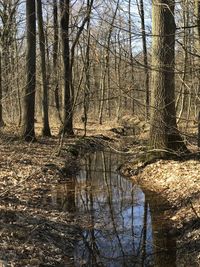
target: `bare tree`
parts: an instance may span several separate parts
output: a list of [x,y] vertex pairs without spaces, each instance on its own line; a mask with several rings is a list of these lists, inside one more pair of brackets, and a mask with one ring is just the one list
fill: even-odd
[[54,92],[55,104],[58,114],[60,121],[62,121],[60,111],[59,89],[58,72],[58,61],[59,43],[58,24],[58,5],[57,0],[53,0],[53,28],[54,32],[53,47],[53,63],[54,81],[54,88],[55,86]]
[[69,32],[69,27],[70,5],[70,0],[60,0],[61,18],[60,24],[61,26],[61,31],[62,49],[62,53],[64,68],[64,122],[63,133],[67,133],[67,135],[74,135],[73,128],[73,113],[72,115],[73,109],[72,111],[73,105],[73,101],[72,82],[72,78],[70,56]]
[[[199,55],[200,53],[200,2],[199,0],[195,0],[195,11],[197,26],[197,43],[196,41],[197,51]],[[200,147],[200,110],[198,107],[198,147]],[[200,87],[200,71],[198,71],[199,76],[198,77],[198,86]],[[200,60],[198,57],[198,69],[200,65]],[[199,87],[198,90],[198,98],[199,96],[200,89]]]
[[5,124],[3,120],[2,109],[2,99],[3,101],[2,96],[2,67],[1,54],[1,50],[0,52],[0,127],[4,126]]
[[152,19],[153,38],[152,49],[152,82],[151,84],[153,93],[152,94],[152,113],[151,118],[150,141],[150,147],[157,150],[161,150],[160,155],[165,155],[167,151],[171,150],[177,152],[186,152],[187,149],[183,141],[177,128],[175,105],[175,81],[174,77],[175,41],[175,32],[176,26],[174,20],[174,1],[172,0],[165,1],[159,0],[153,0]]
[[27,36],[27,45],[26,68],[26,83],[24,100],[23,113],[22,128],[22,132],[23,138],[27,141],[34,141],[35,139],[34,119],[35,111],[35,99],[36,77],[36,20],[35,5],[35,1],[32,1],[26,0],[26,18],[27,28],[26,32]]
[[41,0],[37,0],[37,11],[38,25],[39,39],[40,51],[41,61],[42,81],[43,91],[42,98],[43,118],[42,117],[43,124],[42,135],[45,136],[51,136],[51,134],[49,124],[48,100],[48,96],[49,84],[47,72],[46,68],[45,41],[45,36],[43,26],[43,18],[42,5]]
[[139,9],[139,13],[141,18],[141,24],[142,36],[143,54],[143,58],[145,74],[145,87],[146,97],[145,101],[146,109],[146,119],[150,118],[149,117],[149,106],[150,102],[149,89],[149,74],[148,57],[147,49],[146,32],[145,22],[144,5],[143,0],[140,0],[140,3],[138,9]]
[[[89,107],[89,103],[90,85],[90,37],[91,39],[90,32],[90,17],[87,22],[87,43],[86,52],[85,69],[85,75],[86,80],[84,94],[84,135],[86,135],[88,116]],[[90,13],[89,8],[90,10],[90,0],[87,0],[87,8],[89,13]]]
[[78,42],[81,34],[84,29],[84,28],[90,17],[91,10],[93,5],[93,0],[90,1],[90,4],[87,9],[86,15],[83,19],[81,24],[76,34],[73,42],[72,43],[71,48],[70,50],[69,29],[70,7],[70,0],[60,0],[61,18],[61,34],[62,46],[63,50],[62,52],[64,67],[64,122],[63,133],[67,133],[67,135],[72,135],[74,134],[73,129],[73,117],[74,95],[74,89],[72,81],[72,71],[74,63],[75,55],[75,49]]
[[[105,60],[105,66],[104,70],[102,74],[101,98],[100,103],[99,119],[99,123],[102,124],[103,120],[103,112],[105,103],[105,99],[106,81],[106,76],[109,75],[110,55],[110,45],[113,29],[113,25],[115,21],[117,13],[119,6],[119,0],[117,0],[116,7],[115,5],[114,13],[109,26],[108,34],[106,43]],[[107,88],[107,90],[110,90],[110,88]]]

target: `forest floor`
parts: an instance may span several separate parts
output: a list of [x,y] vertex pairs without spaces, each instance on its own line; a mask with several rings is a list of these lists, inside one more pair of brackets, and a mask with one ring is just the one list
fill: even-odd
[[[75,135],[73,138],[64,138],[62,149],[60,149],[58,134],[58,127],[52,128],[53,137],[49,138],[38,137],[37,142],[29,143],[25,142],[19,138],[18,128],[10,127],[2,128],[0,132],[0,234],[1,238],[0,247],[0,266],[16,266],[20,267],[27,266],[74,266],[70,255],[72,255],[74,242],[79,238],[80,227],[87,228],[86,221],[83,216],[74,217],[70,212],[64,212],[55,209],[49,204],[48,193],[59,184],[64,183],[79,171],[81,157],[86,153],[90,153],[95,150],[102,149],[104,145],[117,141],[115,134],[109,131],[110,125],[105,125],[103,129],[94,123],[93,127],[89,127],[88,133],[89,137],[83,138],[83,124],[76,124]],[[40,124],[36,124],[36,133],[39,134],[41,130]]]
[[[16,134],[16,129],[3,129],[0,134],[0,234],[1,238],[0,249],[0,260],[11,263],[9,266],[70,266],[70,258],[66,252],[72,250],[74,237],[78,235],[80,222],[83,218],[75,218],[68,213],[52,210],[45,198],[47,192],[58,183],[62,183],[66,178],[79,170],[79,161],[82,155],[77,155],[77,142],[83,152],[108,146],[116,152],[121,151],[132,157],[142,153],[146,142],[147,135],[140,135],[141,141],[134,137],[124,136],[120,126],[115,123],[109,123],[101,127],[94,123],[88,125],[88,139],[81,138],[83,131],[81,124],[76,124],[75,138],[64,138],[63,146],[58,156],[59,146],[59,140],[55,136],[57,129],[53,128],[54,138],[38,138],[38,142],[28,144],[19,139]],[[200,266],[200,161],[195,159],[186,161],[160,160],[147,166],[139,175],[130,177],[134,183],[138,183],[143,188],[159,194],[168,201],[171,208],[168,212],[168,217],[173,226],[173,232],[177,236],[179,252],[178,254],[180,266]],[[181,255],[188,253],[188,265],[181,264]],[[126,166],[131,170],[131,159]],[[70,239],[71,243],[65,241],[66,236]],[[38,133],[41,128],[38,124]],[[71,150],[72,146],[76,149]]]

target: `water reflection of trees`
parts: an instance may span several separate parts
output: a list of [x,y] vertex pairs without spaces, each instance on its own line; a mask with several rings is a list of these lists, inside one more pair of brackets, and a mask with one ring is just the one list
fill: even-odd
[[170,227],[169,222],[166,222],[163,215],[167,207],[167,203],[163,203],[165,202],[159,200],[158,197],[152,196],[152,193],[150,193],[146,192],[146,197],[150,207],[153,233],[154,261],[154,266],[158,266],[158,267],[162,266],[169,267],[176,267],[176,241],[174,237],[170,234]]
[[76,190],[76,177],[70,177],[69,179],[68,177],[64,184],[59,184],[61,185],[57,186],[55,190],[52,190],[51,196],[46,197],[46,202],[50,204],[50,203],[59,210],[62,211],[66,211],[72,213],[74,213],[76,210],[76,202],[75,198]]
[[[116,174],[116,167],[121,163],[121,159],[119,155],[114,155],[110,153],[98,152],[86,157],[82,170],[77,178],[73,178],[62,188],[63,192],[57,192],[53,199],[63,210],[77,214],[83,223],[81,238],[75,246],[74,255],[75,266],[111,266],[115,267],[122,266],[174,266],[175,259],[173,254],[169,258],[169,253],[173,253],[167,248],[171,245],[174,249],[174,243],[165,230],[165,225],[161,223],[161,217],[164,213],[158,209],[157,202],[148,194],[145,196],[139,187],[135,186],[129,181]],[[150,224],[153,223],[153,228]]]

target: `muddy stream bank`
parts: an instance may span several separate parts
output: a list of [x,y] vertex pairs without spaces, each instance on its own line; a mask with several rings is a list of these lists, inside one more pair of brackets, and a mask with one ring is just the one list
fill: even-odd
[[[128,158],[109,150],[96,152],[85,155],[79,163],[78,172],[69,174],[63,179],[44,188],[44,182],[40,187],[30,188],[26,187],[23,198],[16,194],[13,198],[9,195],[7,200],[6,196],[1,207],[1,235],[2,239],[0,252],[1,266],[100,266],[117,267],[124,266],[181,266],[177,261],[176,237],[172,228],[168,217],[169,205],[159,197],[149,191],[144,192],[140,186],[121,176],[115,170]],[[29,190],[34,190],[34,195],[29,194]]]
[[[0,266],[4,267],[15,266],[56,266],[60,267],[69,266],[103,266],[107,267],[142,266],[199,266],[200,247],[199,242],[199,186],[198,177],[200,177],[199,161],[183,163],[168,161],[159,161],[145,167],[139,175],[126,178],[121,176],[117,170],[121,166],[128,160],[127,170],[131,172],[133,168],[130,160],[144,151],[144,144],[130,136],[117,136],[110,132],[84,138],[79,137],[65,140],[66,144],[58,157],[57,152],[57,145],[56,138],[29,145],[16,141],[10,145],[1,144],[0,215],[0,231],[1,235],[0,252]],[[123,148],[123,153],[118,152]],[[180,180],[180,176],[185,178]]]

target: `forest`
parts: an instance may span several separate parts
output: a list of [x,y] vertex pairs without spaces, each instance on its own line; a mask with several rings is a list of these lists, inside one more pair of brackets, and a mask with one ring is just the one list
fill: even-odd
[[194,0],[20,0],[0,0],[0,223],[0,267],[46,266],[71,267],[151,267],[193,267],[200,266],[200,81],[200,0]]

